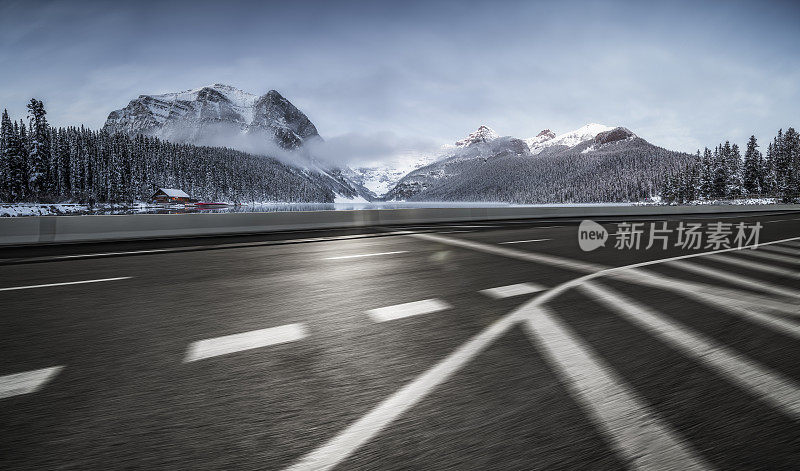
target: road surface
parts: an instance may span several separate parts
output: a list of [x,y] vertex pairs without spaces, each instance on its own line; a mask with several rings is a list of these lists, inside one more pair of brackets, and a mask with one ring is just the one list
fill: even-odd
[[[686,250],[674,246],[635,250],[603,247],[589,253],[578,249],[578,220],[443,224],[225,237],[0,249],[0,470],[77,469],[409,470],[656,469],[795,469],[800,460],[800,213],[637,218],[659,224],[730,222],[763,225],[758,249],[728,250],[723,247]],[[610,233],[618,230],[619,218],[598,218]]]

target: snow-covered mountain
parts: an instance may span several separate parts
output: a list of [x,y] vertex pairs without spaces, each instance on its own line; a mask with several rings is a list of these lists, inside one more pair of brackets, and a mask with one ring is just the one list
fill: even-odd
[[[623,127],[614,127],[591,123],[573,131],[558,135],[549,130],[542,131],[536,137],[524,140],[509,137],[496,137],[496,133],[484,127],[473,133],[431,164],[413,171],[401,179],[386,195],[387,200],[438,201],[482,201],[530,203],[579,202],[626,200],[635,201],[651,195],[655,188],[659,188],[665,175],[692,159],[690,155],[671,151],[654,146]],[[492,136],[486,140],[479,136]]]
[[534,138],[524,139],[528,145],[532,154],[537,154],[549,147],[560,146],[564,146],[569,148],[592,139],[600,133],[612,130],[615,128],[595,123],[589,123],[575,130],[563,134],[557,135],[548,129],[541,132]]
[[309,118],[275,90],[260,96],[249,93],[227,85],[215,85],[179,92],[156,95],[141,95],[132,101],[124,108],[110,113],[105,124],[105,129],[112,133],[121,132],[129,135],[142,134],[154,136],[174,142],[186,142],[196,144],[215,144],[229,136],[239,135],[260,138],[286,149],[296,148],[309,139],[320,138],[317,130]]
[[549,129],[545,129],[540,132],[536,137],[530,138],[524,140],[529,147],[529,149],[540,149],[545,147],[547,142],[553,140],[556,136],[554,132]]
[[214,85],[180,92],[152,95],[140,95],[124,108],[110,113],[103,128],[111,133],[123,133],[131,136],[141,134],[157,137],[166,141],[206,146],[228,147],[270,158],[278,158],[282,163],[294,166],[318,184],[334,193],[339,200],[370,200],[375,198],[374,194],[350,178],[352,170],[330,165],[315,159],[303,145],[310,143],[318,143],[322,140],[315,126],[306,115],[274,89],[260,96],[223,84]]
[[404,176],[417,169],[430,164],[436,161],[437,156],[429,154],[415,154],[401,157],[383,162],[378,162],[364,166],[355,166],[351,168],[352,172],[351,179],[365,187],[379,197],[381,197],[394,187]]
[[495,131],[485,125],[481,125],[476,131],[470,134],[466,138],[455,143],[456,147],[466,147],[474,144],[490,142],[500,137]]

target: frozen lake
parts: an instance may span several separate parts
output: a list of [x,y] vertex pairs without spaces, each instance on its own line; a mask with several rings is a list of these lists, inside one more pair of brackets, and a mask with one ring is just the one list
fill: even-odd
[[248,204],[201,208],[190,205],[159,206],[153,205],[99,205],[94,207],[78,204],[0,204],[0,216],[75,215],[128,214],[162,214],[201,213],[260,212],[363,210],[417,208],[469,208],[492,207],[554,207],[577,206],[620,206],[635,205],[644,203],[600,203],[527,205],[504,203],[480,202],[375,202],[371,203],[278,203]]

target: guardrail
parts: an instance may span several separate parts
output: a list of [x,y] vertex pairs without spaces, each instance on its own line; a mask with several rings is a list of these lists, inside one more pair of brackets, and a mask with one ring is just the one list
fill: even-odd
[[118,240],[245,234],[307,229],[346,228],[408,224],[570,217],[587,218],[606,216],[627,216],[701,214],[768,211],[800,211],[799,204],[775,204],[767,205],[634,206],[602,206],[520,207],[375,209],[371,210],[196,214],[160,214],[53,216],[0,218],[0,246]]

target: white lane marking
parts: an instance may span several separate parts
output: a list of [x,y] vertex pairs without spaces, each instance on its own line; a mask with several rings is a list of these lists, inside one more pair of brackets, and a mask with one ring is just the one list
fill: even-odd
[[326,260],[332,260],[347,259],[368,257],[397,254],[406,253],[408,251],[393,251],[389,252],[373,253],[339,256],[329,257],[323,258]]
[[154,253],[169,252],[175,249],[151,249],[149,250],[143,250],[123,252],[111,252],[99,253],[87,254],[65,255],[51,257],[54,259],[62,259],[85,258],[102,257],[122,255],[137,254]]
[[749,260],[742,259],[728,254],[714,254],[707,256],[707,258],[736,266],[738,266],[753,270],[779,275],[790,278],[800,278],[800,272],[795,271],[775,266]]
[[746,256],[758,258],[792,264],[800,264],[800,258],[759,250],[748,250],[746,251],[742,251],[741,253]]
[[524,324],[533,342],[543,350],[544,355],[566,380],[565,384],[600,429],[610,440],[617,452],[624,456],[633,469],[644,470],[662,470],[667,462],[671,468],[688,470],[711,469],[702,458],[696,455],[681,437],[648,406],[587,344],[567,329],[549,310],[539,307]]
[[763,247],[763,250],[791,255],[800,256],[800,249],[772,245]]
[[753,278],[737,275],[690,262],[674,260],[667,262],[668,264],[682,269],[708,277],[716,278],[724,281],[759,290],[793,298],[800,298],[800,292],[765,283]]
[[184,362],[190,362],[241,351],[301,340],[307,336],[307,331],[304,325],[298,323],[257,330],[193,342],[189,347]]
[[511,241],[501,242],[498,244],[511,244],[528,243],[535,242],[548,241],[552,239],[530,239],[528,240],[523,240]]
[[509,314],[498,320],[463,344],[438,363],[392,394],[363,416],[354,422],[328,441],[303,457],[293,465],[287,468],[288,471],[323,471],[332,469],[412,407],[419,402],[439,385],[447,380],[519,321]]
[[785,244],[791,246],[796,247],[800,247],[800,241],[792,240],[788,241],[786,241]]
[[[389,396],[363,416],[341,431],[319,447],[305,455],[293,465],[285,469],[292,471],[323,471],[332,469],[352,454],[466,365],[513,327],[537,311],[539,306],[555,298],[565,291],[579,285],[585,281],[633,268],[637,268],[662,263],[666,261],[702,256],[706,253],[699,253],[642,262],[620,267],[606,268],[565,282],[543,293],[502,317],[474,336],[428,370]],[[455,240],[439,236],[431,239],[441,242],[508,257],[526,260],[525,254],[511,249],[497,252],[478,247],[486,244],[465,245],[455,244]],[[405,235],[421,238],[419,234],[405,232]],[[784,239],[768,243],[779,243],[795,239]],[[723,249],[717,252],[731,251],[735,249]]]
[[793,220],[795,219],[782,219],[778,220],[774,220],[766,221],[763,223],[767,223],[784,222]]
[[484,252],[505,257],[518,259],[530,262],[540,263],[582,272],[595,272],[608,268],[601,265],[565,258],[558,256],[515,250],[498,246],[493,244],[489,244],[463,239],[445,237],[437,234],[421,233],[408,233],[406,235],[420,239],[427,240]]
[[57,366],[2,376],[0,376],[0,399],[17,395],[26,394],[35,392],[52,379],[65,367],[63,366]]
[[85,280],[69,282],[54,283],[34,285],[0,288],[0,291],[7,291],[29,289],[49,287],[62,286],[83,284],[104,282],[130,279],[133,277],[116,277],[114,278],[110,278],[89,280]]
[[546,287],[531,283],[520,283],[511,285],[503,286],[482,290],[479,292],[494,299],[499,299],[523,295],[539,292],[547,289]]
[[442,234],[459,233],[466,233],[473,232],[475,231],[459,230],[452,230],[450,231],[439,231],[438,233]]
[[[220,249],[243,248],[278,245],[285,245],[297,243],[314,242],[321,242],[374,237],[376,234],[354,234],[348,235],[297,239],[279,240],[270,240],[254,242],[208,245],[187,246],[163,249],[152,249],[128,251],[97,253],[68,255],[37,257],[32,258],[50,260],[92,258],[101,257],[158,253],[170,253],[209,249]],[[382,236],[401,235],[407,235],[407,231],[388,231],[381,233]],[[303,232],[301,231],[288,231],[291,232]]]
[[760,296],[754,293],[747,293],[742,291],[717,287],[700,283],[688,282],[655,274],[645,270],[631,270],[627,272],[612,273],[612,277],[628,282],[672,291],[707,305],[715,309],[723,308],[726,312],[740,316],[793,337],[800,339],[800,325],[777,316],[761,313],[764,309],[797,315],[799,307],[795,304],[785,303]]
[[614,273],[612,277],[631,283],[658,288],[668,289],[692,297],[695,293],[703,296],[726,301],[735,304],[740,304],[762,309],[773,310],[791,315],[800,316],[800,302],[796,298],[792,301],[781,300],[769,295],[762,295],[754,292],[711,285],[692,281],[692,282],[669,277],[646,270],[634,269],[626,272]]
[[448,303],[438,299],[428,299],[368,310],[367,313],[374,322],[383,322],[408,317],[432,313],[441,311],[452,308]]
[[720,344],[700,333],[692,331],[673,320],[668,320],[646,306],[612,289],[587,281],[580,288],[584,291],[631,322],[685,354],[709,366],[752,393],[756,397],[783,411],[795,419],[800,419],[800,389],[794,382],[780,374]]

